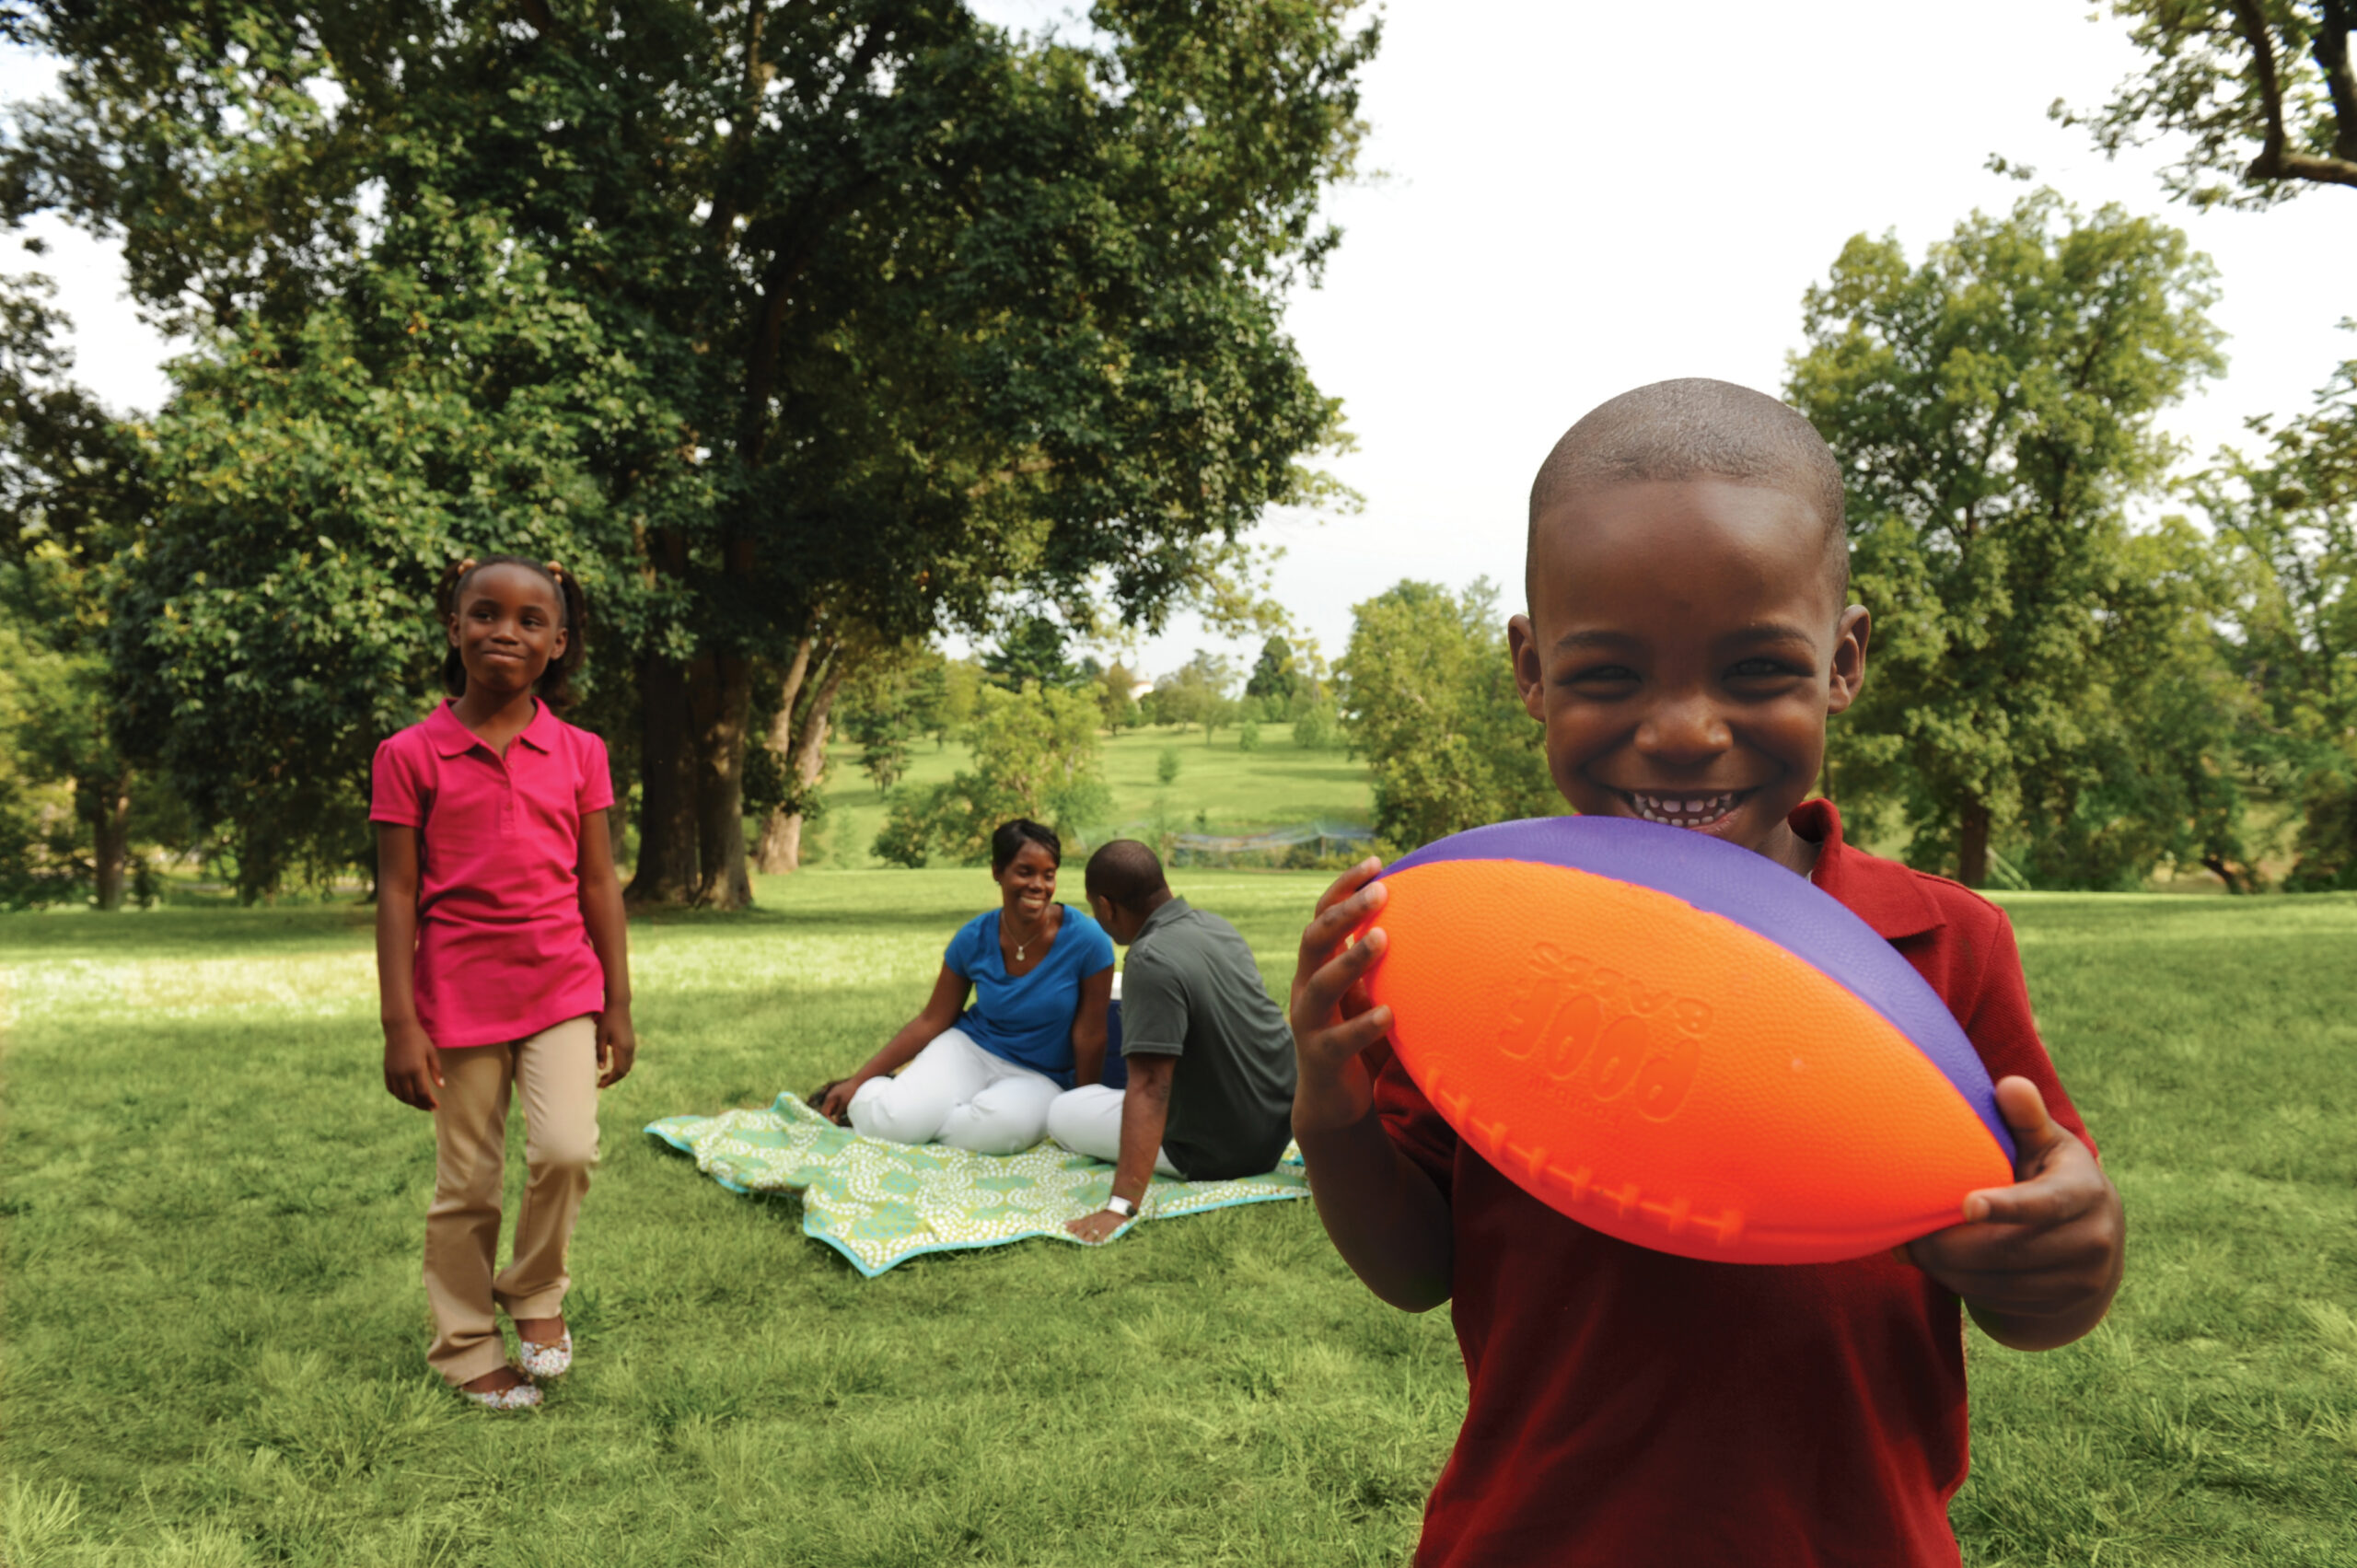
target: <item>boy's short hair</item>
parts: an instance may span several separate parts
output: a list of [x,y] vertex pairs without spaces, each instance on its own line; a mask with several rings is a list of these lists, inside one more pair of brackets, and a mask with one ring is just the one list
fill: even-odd
[[1566,500],[1589,490],[1624,483],[1714,478],[1778,489],[1807,503],[1817,512],[1827,531],[1828,553],[1841,598],[1846,599],[1848,581],[1844,490],[1839,460],[1805,416],[1772,397],[1728,382],[1691,377],[1657,382],[1622,393],[1589,412],[1560,438],[1538,471],[1530,494],[1527,559],[1540,518]]
[[1085,890],[1090,897],[1103,897],[1114,905],[1133,913],[1142,911],[1149,899],[1168,888],[1163,868],[1155,852],[1144,842],[1132,840],[1113,840],[1100,846],[1091,856],[1085,872]]

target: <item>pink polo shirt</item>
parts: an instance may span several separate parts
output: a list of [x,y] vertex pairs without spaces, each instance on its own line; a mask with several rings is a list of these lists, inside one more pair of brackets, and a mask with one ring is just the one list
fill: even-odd
[[419,922],[413,988],[420,1019],[436,1047],[453,1049],[519,1040],[604,1006],[603,967],[590,944],[579,903],[578,842],[584,817],[613,805],[607,750],[601,738],[563,722],[543,704],[502,757],[457,719],[446,702],[426,719],[381,742],[374,760],[371,821],[420,828]]

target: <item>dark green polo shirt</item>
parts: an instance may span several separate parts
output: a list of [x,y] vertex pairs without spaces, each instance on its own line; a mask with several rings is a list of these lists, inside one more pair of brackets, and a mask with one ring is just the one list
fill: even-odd
[[1122,1054],[1178,1056],[1162,1146],[1170,1162],[1189,1179],[1221,1179],[1269,1171],[1277,1164],[1290,1138],[1290,1110],[1296,1079],[1293,1043],[1283,1013],[1269,996],[1247,943],[1229,923],[1174,898],[1153,912],[1132,945],[1123,970],[1121,1021]]

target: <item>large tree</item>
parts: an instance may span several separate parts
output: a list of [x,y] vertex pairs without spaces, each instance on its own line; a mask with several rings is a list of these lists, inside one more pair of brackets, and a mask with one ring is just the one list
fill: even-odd
[[1407,580],[1354,607],[1351,640],[1336,667],[1343,726],[1353,749],[1367,758],[1374,781],[1376,832],[1392,851],[1403,852],[1447,834],[1504,819],[1553,814],[1564,808],[1547,771],[1541,727],[1530,718],[1516,689],[1495,586],[1483,578],[1457,594],[1438,585]]
[[[1988,874],[1992,833],[2019,828],[2053,861],[2105,838],[2081,813],[2119,795],[2122,757],[2144,754],[2126,691],[2159,626],[2185,631],[2181,562],[2134,544],[2127,508],[2161,484],[2174,451],[2154,419],[2199,377],[2220,369],[2210,269],[2176,229],[2108,208],[2087,216],[2042,192],[1997,216],[1975,214],[1913,263],[1895,238],[1854,237],[1804,304],[1806,349],[1792,358],[1789,394],[1844,460],[1857,594],[1875,614],[1875,654],[1864,697],[1836,730],[1832,761],[1846,791],[1900,803],[1914,831],[1910,858],[1980,885]],[[2120,869],[2104,855],[2079,859],[2068,880],[2109,880]]]
[[2297,887],[2357,887],[2357,362],[2351,362],[2320,395],[2315,409],[2288,420],[2253,422],[2265,445],[2257,458],[2228,450],[2193,486],[2227,556],[2232,591],[2226,604],[2227,654],[2247,689],[2244,762],[2254,782],[2293,803],[2299,824],[2291,881]]
[[2103,109],[2082,112],[2057,102],[2051,113],[2066,123],[2086,124],[2107,153],[2163,132],[2183,134],[2191,142],[2185,157],[2164,175],[2171,193],[2200,205],[2265,206],[2318,183],[2357,187],[2357,72],[2351,54],[2357,8],[2350,0],[2113,0],[2113,14],[2131,20],[2132,41],[2153,59],[2150,70],[2124,81]]
[[[45,900],[87,886],[99,908],[113,911],[123,901],[131,860],[134,780],[119,735],[121,715],[107,679],[108,601],[117,554],[133,541],[151,503],[132,431],[70,377],[69,323],[52,308],[50,280],[30,274],[0,280],[0,639],[7,644],[6,758],[0,773],[0,903]],[[25,819],[24,788],[55,784],[70,795],[75,832],[57,833]]]
[[[2225,654],[2240,679],[2239,772],[2249,784],[2296,804],[2300,820],[2294,885],[2357,886],[2357,704],[2352,704],[2352,517],[2357,517],[2357,359],[2346,360],[2304,415],[2251,421],[2265,447],[2258,457],[2225,449],[2194,485],[2223,549],[2230,587],[2224,605]],[[2122,0],[2113,9],[2133,21],[2133,40],[2152,57],[2149,70],[2122,83],[2103,110],[2084,114],[2056,103],[2056,118],[2090,126],[2107,152],[2165,131],[2189,139],[2188,154],[2163,175],[2171,194],[2194,204],[2262,207],[2325,184],[2357,191],[2357,65],[2351,64],[2357,6],[2340,0]],[[2348,277],[2347,263],[2322,275]]]
[[[759,683],[807,679],[818,646],[887,645],[946,621],[984,624],[1013,589],[1152,621],[1263,507],[1313,488],[1297,460],[1337,429],[1280,323],[1283,296],[1335,242],[1315,205],[1357,145],[1355,73],[1376,45],[1345,0],[1104,0],[1083,43],[1014,38],[947,0],[859,0],[835,6],[673,0],[371,6],[60,2],[30,7],[30,38],[70,61],[57,97],[20,111],[1,188],[16,215],[46,206],[122,238],[134,290],[152,316],[203,338],[216,454],[305,423],[297,386],[368,428],[357,443],[314,419],[309,448],[362,487],[404,428],[378,406],[388,386],[424,377],[448,409],[426,445],[466,449],[424,476],[424,526],[398,539],[336,530],[321,482],[256,481],[234,504],[246,560],[294,562],[315,549],[366,561],[349,587],[414,604],[441,557],[556,532],[595,557],[612,616],[593,656],[613,712],[639,716],[641,898],[745,900],[742,778]],[[250,700],[273,631],[261,621],[241,636],[124,650],[127,679],[166,724]],[[350,784],[368,726],[397,719],[349,692],[292,721],[280,765]],[[145,602],[157,612],[208,593],[226,617],[266,578],[197,540],[143,570]],[[215,530],[198,441],[171,456],[188,504],[158,533]],[[509,522],[490,441],[525,448],[526,527]],[[249,780],[193,752],[179,760],[199,800],[233,796]],[[365,673],[393,708],[423,694],[379,660]],[[575,391],[531,380],[534,354],[574,363]],[[807,715],[812,691],[761,705]]]

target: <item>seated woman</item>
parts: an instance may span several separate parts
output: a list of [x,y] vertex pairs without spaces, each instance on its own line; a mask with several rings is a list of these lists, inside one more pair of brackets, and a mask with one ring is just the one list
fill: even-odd
[[1010,1154],[1029,1147],[1044,1135],[1049,1104],[1077,1081],[1097,1083],[1102,1066],[1114,955],[1111,941],[1090,914],[1053,902],[1062,848],[1056,833],[1040,824],[1019,819],[998,827],[992,839],[993,877],[1002,890],[1002,907],[970,920],[950,940],[932,994],[923,1010],[852,1075],[826,1086],[812,1098],[821,1112],[867,1136],[912,1145],[932,1141],[978,1153]]

